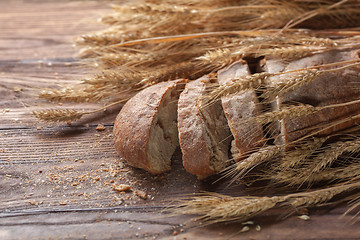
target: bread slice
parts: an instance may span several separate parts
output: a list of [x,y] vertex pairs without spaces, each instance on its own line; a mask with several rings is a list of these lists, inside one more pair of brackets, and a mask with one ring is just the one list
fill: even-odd
[[208,176],[217,173],[225,168],[227,164],[231,138],[231,133],[228,127],[220,102],[215,103],[207,106],[199,107],[199,100],[208,90],[208,89],[216,80],[205,76],[197,80],[188,83],[180,96],[178,106],[178,117],[179,141],[183,156],[183,167],[189,172],[195,175],[201,180]]
[[[261,147],[264,142],[264,137],[262,125],[256,122],[252,121],[247,122],[242,120],[254,117],[259,114],[261,110],[258,99],[254,90],[248,90],[239,94],[223,97],[221,100],[222,104],[231,132],[234,137],[234,139],[231,144],[231,151],[233,159],[238,162],[243,159],[253,150],[257,147]],[[218,80],[220,86],[230,83],[234,79],[249,75],[250,71],[247,64],[244,62],[239,61],[234,63],[227,68],[218,72]]]
[[171,166],[171,158],[178,144],[177,119],[177,104],[180,93],[183,89],[187,81],[183,79],[167,82],[163,82],[147,88],[143,90],[130,99],[123,107],[116,119],[113,132],[115,147],[120,156],[124,159],[131,165],[135,167],[144,169],[153,174],[158,174],[170,170]]
[[[353,67],[338,71],[324,73],[311,83],[291,92],[279,97],[272,107],[274,111],[280,109],[285,105],[293,103],[302,103],[311,105],[317,107],[347,102],[359,99],[360,97],[359,78],[360,66],[358,65]],[[299,117],[289,118],[280,120],[277,127],[280,134],[276,139],[276,144],[288,144],[293,141],[312,133],[317,133],[317,136],[328,135],[332,133],[355,125],[360,123],[360,118],[349,119],[338,124],[334,124],[340,120],[360,113],[360,104],[353,104],[337,108],[328,108],[312,114]],[[336,50],[318,54],[291,62],[287,64],[278,59],[266,60],[264,68],[268,73],[275,73],[305,68],[319,65],[343,61],[360,60],[360,50],[344,51]],[[268,84],[270,87],[274,85],[278,82],[285,81],[290,76],[286,74],[279,77],[271,77]],[[330,126],[323,131],[318,131],[324,129],[323,124]]]

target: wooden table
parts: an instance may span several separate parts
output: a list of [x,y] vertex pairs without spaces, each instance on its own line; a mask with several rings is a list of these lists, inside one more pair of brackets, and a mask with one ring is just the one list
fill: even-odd
[[[295,215],[285,220],[278,219],[272,212],[255,219],[255,224],[261,225],[261,231],[256,231],[254,225],[247,233],[237,234],[244,225],[238,224],[220,225],[198,228],[187,227],[191,224],[190,218],[185,216],[171,217],[164,216],[161,212],[167,200],[200,191],[235,192],[232,188],[224,189],[224,183],[201,182],[183,170],[178,152],[171,172],[160,176],[152,176],[144,171],[131,168],[119,159],[112,144],[112,130],[114,118],[119,110],[115,108],[70,125],[39,122],[30,114],[33,110],[54,106],[36,98],[36,93],[40,88],[53,87],[63,84],[72,84],[93,73],[97,69],[80,65],[76,59],[77,51],[72,45],[73,38],[87,32],[103,28],[96,20],[101,15],[111,11],[108,2],[84,1],[0,1],[0,202],[0,239],[201,239],[226,239],[230,237],[234,239],[360,239],[360,224],[351,224],[351,215],[340,218],[346,208],[342,207],[332,209],[310,210],[310,221],[302,221]],[[130,184],[133,191],[125,194],[113,191],[112,184]],[[144,191],[148,196],[146,200],[133,193],[137,190]],[[88,104],[79,107],[86,109],[95,109],[102,105]],[[105,124],[105,131],[99,131],[95,129],[98,123]],[[72,106],[64,104],[62,107]]]

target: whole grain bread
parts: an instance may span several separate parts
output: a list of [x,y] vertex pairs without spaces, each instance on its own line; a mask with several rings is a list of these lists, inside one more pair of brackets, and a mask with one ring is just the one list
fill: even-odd
[[[334,104],[349,102],[360,98],[359,77],[360,67],[358,65],[340,71],[323,73],[314,81],[294,91],[279,97],[272,106],[273,110],[277,110],[288,104],[297,103],[309,104],[318,107]],[[353,104],[337,108],[328,108],[312,114],[298,117],[283,119],[276,125],[278,134],[275,142],[278,144],[288,144],[309,134],[316,132],[318,136],[327,135],[360,123],[360,118],[349,119],[345,121],[341,120],[360,113],[360,104]],[[328,52],[322,53],[307,57],[287,63],[277,59],[269,59],[265,61],[264,70],[270,73],[275,73],[310,67],[325,64],[344,61],[356,60],[360,60],[360,50],[342,51],[334,50]],[[274,86],[277,82],[286,81],[287,75],[283,75],[269,78],[268,87]],[[337,121],[342,123],[336,124]]]
[[[264,140],[262,125],[256,122],[250,121],[243,121],[243,120],[254,117],[262,111],[254,89],[248,90],[238,94],[224,97],[221,100],[223,109],[225,113],[231,132],[234,137],[231,145],[231,151],[233,159],[238,162],[247,156],[254,149],[263,145]],[[219,71],[218,74],[218,81],[220,86],[227,84],[236,79],[250,74],[250,71],[246,62],[240,61],[234,63],[227,68]]]
[[143,90],[130,99],[123,107],[115,120],[113,133],[115,146],[118,153],[124,159],[131,165],[135,167],[144,169],[154,174],[158,174],[170,170],[171,166],[171,157],[178,145],[177,118],[177,103],[180,93],[183,89],[187,81],[183,79],[172,81],[159,83]]
[[220,102],[218,102],[205,106],[198,100],[207,92],[209,87],[216,83],[216,78],[211,78],[205,76],[197,80],[188,83],[180,96],[178,106],[178,118],[179,140],[183,156],[183,165],[186,170],[201,179],[213,174],[217,173],[225,168],[228,162],[228,153],[231,139],[231,133],[228,127]]

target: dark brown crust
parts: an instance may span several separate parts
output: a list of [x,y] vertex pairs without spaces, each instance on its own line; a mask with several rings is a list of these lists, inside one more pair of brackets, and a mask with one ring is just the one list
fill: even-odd
[[[360,88],[358,87],[360,79],[359,77],[360,67],[357,66],[343,70],[334,72],[325,73],[321,75],[313,82],[308,85],[303,87],[280,98],[275,107],[278,108],[287,103],[292,102],[300,102],[317,106],[323,106],[333,104],[342,103],[359,99],[360,95]],[[360,103],[338,108],[329,108],[313,114],[305,116],[282,120],[280,123],[281,135],[276,142],[280,144],[287,144],[304,136],[312,132],[307,128],[322,124],[333,123],[338,120],[360,113]],[[285,65],[278,60],[269,60],[266,64],[267,71],[271,73],[286,71],[342,61],[346,61],[359,59],[359,50],[351,51],[333,51],[320,54],[294,61],[287,65]],[[324,131],[318,133],[317,136],[327,135],[354,125],[360,123],[360,119],[354,119],[336,125]],[[272,78],[270,84],[280,80],[276,78]],[[316,128],[313,132],[320,130]]]
[[215,173],[214,169],[210,168],[210,153],[206,143],[204,135],[206,131],[206,127],[201,115],[200,111],[196,104],[198,99],[203,93],[206,82],[210,81],[206,76],[187,84],[183,92],[181,93],[178,104],[178,121],[179,141],[183,156],[183,165],[186,170],[191,173],[197,175],[200,179]]
[[[254,90],[248,90],[243,93],[222,98],[222,105],[231,131],[234,137],[234,144],[239,152],[234,157],[234,161],[239,161],[245,157],[247,153],[263,145],[263,132],[262,125],[254,122],[241,122],[241,119],[249,118],[258,115],[261,110],[259,106],[257,97]],[[250,72],[246,63],[236,62],[227,68],[218,72],[218,80],[220,85],[223,85],[239,77],[249,75]]]
[[135,167],[144,169],[154,174],[158,174],[162,172],[170,170],[171,169],[164,169],[160,171],[152,169],[149,164],[149,160],[147,154],[148,148],[148,144],[150,137],[150,133],[153,123],[153,121],[157,113],[165,94],[180,84],[185,84],[186,80],[178,80],[160,83],[145,89],[140,92],[133,97],[125,104],[115,120],[113,134],[116,149],[120,156],[124,159],[131,165]]

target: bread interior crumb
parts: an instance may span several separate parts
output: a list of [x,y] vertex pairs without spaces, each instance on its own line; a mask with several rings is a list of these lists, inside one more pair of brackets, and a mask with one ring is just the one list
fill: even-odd
[[164,95],[162,102],[159,107],[158,112],[154,119],[149,141],[148,148],[148,157],[151,168],[162,172],[163,171],[170,170],[171,166],[171,158],[175,150],[179,145],[178,139],[177,120],[177,107],[180,90],[176,88],[173,88]]

